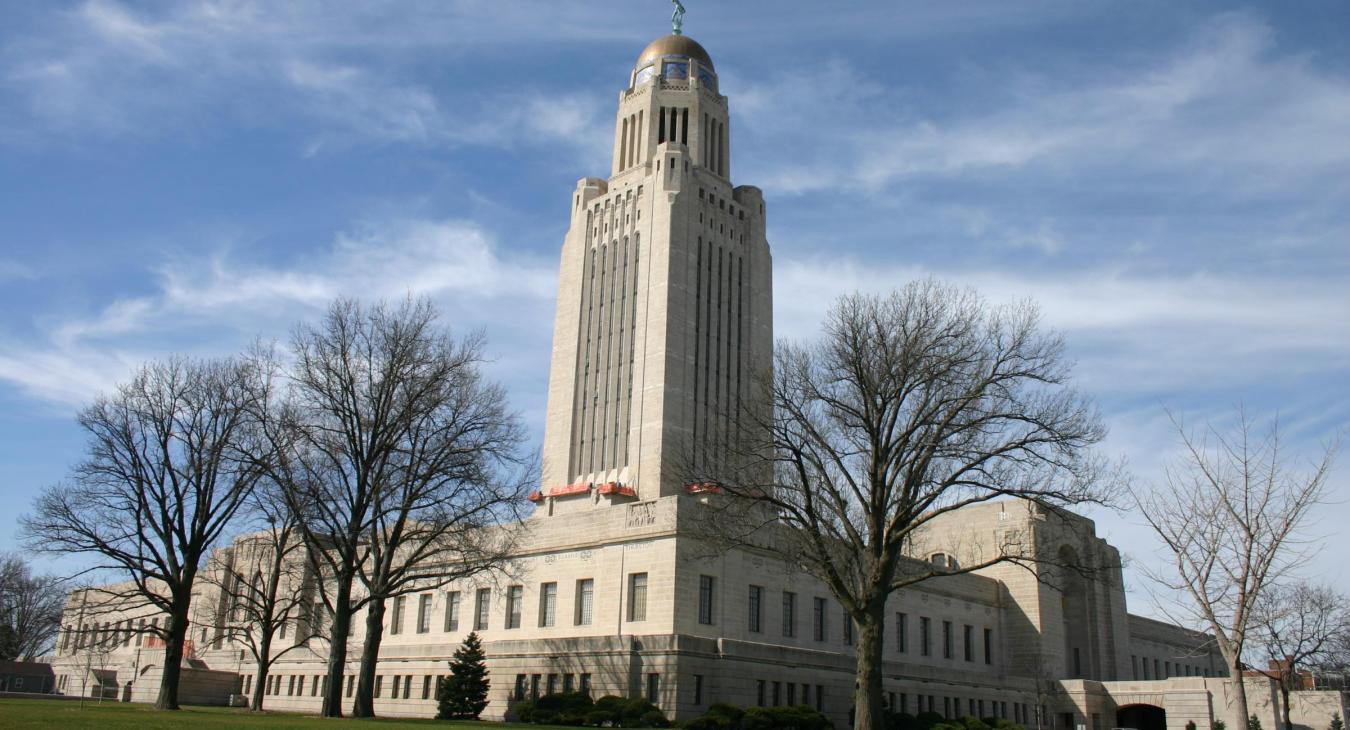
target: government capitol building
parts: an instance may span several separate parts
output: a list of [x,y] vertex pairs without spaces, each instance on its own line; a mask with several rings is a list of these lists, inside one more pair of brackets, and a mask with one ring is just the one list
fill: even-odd
[[[513,702],[546,693],[575,690],[651,698],[673,721],[696,717],[716,701],[744,705],[811,705],[845,727],[854,684],[853,629],[825,586],[768,550],[712,550],[689,529],[708,496],[681,478],[680,444],[712,444],[736,425],[735,413],[753,373],[770,367],[773,343],[771,251],[766,236],[766,202],[758,187],[733,184],[731,111],[711,55],[691,38],[676,33],[643,48],[618,99],[610,175],[580,179],[568,203],[571,225],[562,244],[541,480],[523,529],[517,559],[504,575],[432,588],[390,600],[376,683],[375,711],[381,716],[434,717],[436,676],[448,674],[447,660],[472,630],[483,638],[492,685],[485,719],[507,718]],[[969,552],[1015,531],[1038,552],[1089,569],[1051,582],[1013,563],[939,577],[891,596],[887,616],[884,679],[887,703],[896,711],[999,717],[1032,727],[1075,730],[1208,728],[1216,718],[1237,729],[1222,661],[1208,636],[1128,612],[1118,550],[1096,535],[1091,520],[1015,500],[971,506],[942,519],[936,529],[953,548],[910,558],[946,566],[980,562]],[[59,691],[153,702],[159,684],[162,644],[135,629],[161,621],[150,610],[91,605],[72,593],[52,662]],[[179,700],[185,703],[225,704],[253,687],[254,661],[241,645],[213,630],[228,618],[208,576],[199,577]],[[273,665],[264,704],[268,710],[319,712],[327,646],[314,638],[289,651]],[[363,637],[364,613],[354,617],[344,698],[352,698]],[[1249,688],[1251,707],[1277,729],[1270,687],[1264,681]],[[217,551],[204,572],[221,569],[251,547],[246,536]],[[300,616],[283,647],[312,633]]]

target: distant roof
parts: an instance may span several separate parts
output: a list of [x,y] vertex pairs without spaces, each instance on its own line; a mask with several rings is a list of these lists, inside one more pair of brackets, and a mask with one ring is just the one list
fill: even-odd
[[0,660],[0,673],[8,674],[27,675],[38,675],[55,676],[50,664],[39,662],[31,662]]

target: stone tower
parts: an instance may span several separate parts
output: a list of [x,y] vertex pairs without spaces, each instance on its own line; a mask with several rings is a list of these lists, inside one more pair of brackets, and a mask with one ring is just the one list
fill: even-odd
[[652,41],[638,57],[626,88],[619,93],[610,177],[580,179],[570,205],[571,223],[562,247],[543,457],[542,486],[536,502],[547,502],[549,512],[636,498],[647,501],[683,491],[690,463],[724,457],[731,435],[737,433],[753,379],[770,367],[772,342],[771,258],[766,240],[763,195],[757,187],[732,185],[730,117],[712,59],[700,44],[681,34]]

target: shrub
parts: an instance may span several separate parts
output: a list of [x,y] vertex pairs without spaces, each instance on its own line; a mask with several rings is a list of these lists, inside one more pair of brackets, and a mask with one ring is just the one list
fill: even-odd
[[959,726],[963,726],[967,730],[992,730],[991,726],[980,719],[973,716],[968,715],[963,717],[959,721]]
[[1226,723],[1221,720],[1214,720],[1211,724],[1211,730],[1226,730]]
[[617,714],[611,711],[599,709],[595,709],[585,714],[584,719],[584,725],[592,727],[609,727],[614,726],[618,723],[618,718]]
[[887,730],[921,730],[919,723],[914,716],[906,712],[894,712],[886,711],[885,718]]
[[1263,730],[1261,722],[1257,715],[1254,714],[1250,716],[1248,723],[1248,730]]
[[1196,724],[1193,720],[1187,722],[1185,726],[1185,730],[1197,730]]
[[939,713],[932,711],[925,711],[919,713],[916,717],[916,721],[919,727],[923,730],[927,730],[945,722],[945,718]]

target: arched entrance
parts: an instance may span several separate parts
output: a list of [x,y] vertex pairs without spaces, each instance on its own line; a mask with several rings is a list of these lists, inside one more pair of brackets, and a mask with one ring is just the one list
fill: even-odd
[[1166,730],[1166,714],[1164,709],[1154,705],[1138,704],[1119,707],[1116,714],[1116,728],[1129,728],[1133,730]]

